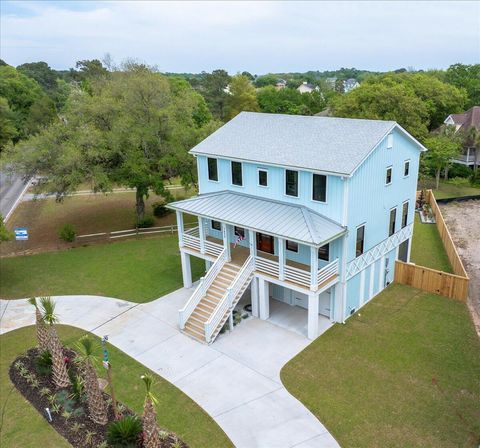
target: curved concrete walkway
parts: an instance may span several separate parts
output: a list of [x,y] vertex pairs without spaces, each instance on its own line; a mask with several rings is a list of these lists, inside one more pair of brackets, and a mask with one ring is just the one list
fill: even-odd
[[[78,327],[101,336],[108,334],[111,343],[146,366],[171,382],[198,403],[224,430],[236,447],[243,448],[323,448],[331,448],[340,446],[317,418],[312,414],[284,388],[279,376],[281,367],[310,342],[306,338],[264,321],[252,318],[242,322],[231,334],[220,336],[212,346],[203,345],[180,333],[176,325],[178,312],[193,291],[183,288],[148,304],[138,304],[111,298],[96,296],[56,296],[57,310],[61,323]],[[26,300],[5,301],[0,300],[0,334],[34,323],[34,311]]]

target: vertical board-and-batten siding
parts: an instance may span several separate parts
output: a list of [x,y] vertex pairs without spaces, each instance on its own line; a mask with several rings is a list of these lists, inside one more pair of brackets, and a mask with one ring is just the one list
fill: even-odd
[[[233,185],[231,181],[231,161],[226,159],[218,158],[218,182],[208,180],[207,156],[198,155],[197,160],[199,175],[199,193],[201,194],[227,190],[280,201],[305,206],[325,216],[338,222],[342,222],[344,181],[338,176],[327,176],[327,197],[326,204],[312,200],[312,185],[313,173],[306,171],[298,171],[299,186],[298,197],[294,197],[285,195],[285,169],[280,167],[247,162],[242,162],[243,186]],[[258,186],[258,169],[265,169],[268,173],[268,187]]]

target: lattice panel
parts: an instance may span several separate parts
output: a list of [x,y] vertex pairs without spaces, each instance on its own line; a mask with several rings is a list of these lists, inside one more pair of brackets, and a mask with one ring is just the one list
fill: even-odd
[[347,280],[354,276],[398,246],[412,235],[413,224],[410,224],[405,227],[357,258],[348,263],[346,276]]

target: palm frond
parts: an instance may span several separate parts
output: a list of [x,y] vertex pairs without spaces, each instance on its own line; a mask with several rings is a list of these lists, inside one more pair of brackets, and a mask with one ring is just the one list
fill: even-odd
[[49,324],[52,325],[58,322],[58,317],[55,313],[55,302],[50,298],[52,297],[41,297],[40,300],[41,307],[44,321]]
[[37,302],[35,297],[32,297],[28,299],[28,303],[35,307],[36,309],[37,307]]
[[158,400],[151,390],[151,389],[154,384],[153,378],[151,374],[146,373],[146,374],[141,375],[141,379],[142,379],[145,385],[146,389],[146,399],[150,399],[154,404],[157,404]]
[[88,360],[94,364],[96,363],[98,354],[99,344],[92,338],[86,334],[80,338],[77,343],[76,346],[79,352],[80,358],[84,361]]

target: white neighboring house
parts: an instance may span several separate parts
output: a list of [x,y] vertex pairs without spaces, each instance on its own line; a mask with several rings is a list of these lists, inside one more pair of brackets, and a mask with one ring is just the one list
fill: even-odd
[[356,88],[360,85],[356,79],[354,78],[349,78],[343,82],[344,90],[345,93],[347,93]]
[[296,89],[301,93],[311,93],[316,90],[318,91],[319,90],[318,86],[316,86],[312,84],[305,81]]

